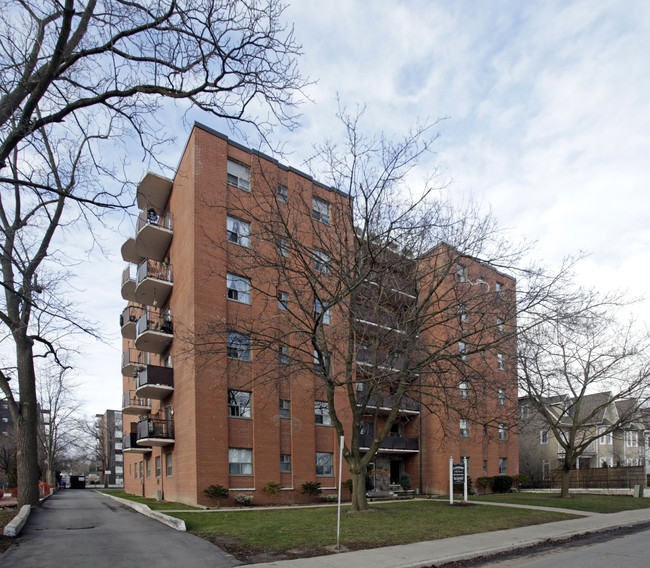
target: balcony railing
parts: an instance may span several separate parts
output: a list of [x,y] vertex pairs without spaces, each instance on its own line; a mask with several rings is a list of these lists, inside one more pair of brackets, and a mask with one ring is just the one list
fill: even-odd
[[[395,396],[387,393],[372,393],[369,397],[365,408],[376,408],[385,412],[389,412],[395,402]],[[403,395],[399,408],[401,412],[410,413],[420,413],[420,404],[404,396]],[[361,405],[366,395],[365,389],[357,390],[357,404]]]
[[173,420],[147,418],[138,422],[137,429],[137,438],[138,444],[157,446],[165,446],[174,443],[174,425]]
[[138,397],[134,391],[123,393],[122,406],[122,410],[123,414],[130,414],[134,415],[147,414],[151,413],[151,402],[149,398]]
[[[387,436],[380,446],[380,451],[419,451],[419,441],[417,437]],[[360,448],[365,449],[370,448],[373,442],[373,436],[369,434],[360,434]]]
[[120,324],[122,337],[128,339],[135,339],[136,335],[136,322],[143,312],[142,308],[134,306],[127,306],[120,315]]
[[138,453],[143,454],[151,452],[152,450],[151,446],[139,445],[138,442],[137,432],[132,432],[132,433],[124,435],[122,439],[122,453]]
[[129,263],[123,271],[122,276],[121,294],[124,300],[133,300],[135,296],[136,283],[137,271],[137,267],[133,264]]
[[376,327],[386,331],[391,331],[402,334],[406,333],[407,329],[406,323],[399,313],[386,310],[379,310],[365,305],[357,304],[354,310],[354,314],[356,319],[357,325],[364,325],[368,327]]
[[151,207],[142,211],[139,216],[137,226],[135,243],[135,247],[137,254],[144,258],[153,259],[159,261],[163,260],[171,242],[173,234],[173,217],[169,211],[162,215],[159,215],[156,209]]
[[148,358],[146,354],[134,348],[130,348],[123,352],[122,361],[122,375],[132,377],[136,374],[135,373],[144,367],[147,363]]
[[169,311],[162,312],[149,308],[147,308],[137,322],[135,344],[136,348],[143,351],[161,354],[168,348],[173,339],[173,320]]
[[162,400],[171,394],[174,391],[173,368],[154,365],[148,365],[137,373],[136,380],[136,396],[149,398],[157,400]]

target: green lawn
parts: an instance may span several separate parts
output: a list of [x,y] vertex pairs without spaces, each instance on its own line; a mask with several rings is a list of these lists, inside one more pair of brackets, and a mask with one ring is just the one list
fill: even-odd
[[0,555],[3,552],[13,544],[14,539],[3,536],[4,527],[15,517],[19,510],[15,509],[0,509]]
[[[373,503],[371,512],[354,515],[343,514],[341,521],[341,544],[351,550],[379,547],[517,527],[567,519],[573,516],[544,511],[464,505],[451,506],[444,502],[429,500],[415,500],[396,503]],[[244,511],[189,513],[169,513],[185,521],[188,531],[218,544],[246,562],[317,555],[328,552],[327,548],[336,544],[336,507],[328,508],[303,508],[276,510],[257,509]]]
[[148,498],[126,493],[126,492],[119,490],[107,490],[99,492],[140,503],[147,505],[151,510],[186,510],[195,509],[200,510],[200,508],[176,502],[164,501],[159,501],[152,498]]
[[472,497],[471,500],[477,500],[549,507],[554,507],[600,513],[613,513],[628,510],[646,508],[650,508],[650,499],[640,499],[629,496],[598,495],[588,494],[575,494],[567,499],[562,499],[559,494],[537,493],[514,493],[508,494],[481,496]]

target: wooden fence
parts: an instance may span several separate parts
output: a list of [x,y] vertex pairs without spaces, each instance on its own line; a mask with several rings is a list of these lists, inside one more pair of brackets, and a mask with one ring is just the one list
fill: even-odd
[[[570,473],[570,488],[575,489],[619,489],[623,488],[632,489],[635,485],[646,486],[646,475],[644,466],[632,466],[629,467],[587,468],[572,470]],[[554,489],[560,488],[562,481],[562,470],[556,469],[551,472],[550,486]]]

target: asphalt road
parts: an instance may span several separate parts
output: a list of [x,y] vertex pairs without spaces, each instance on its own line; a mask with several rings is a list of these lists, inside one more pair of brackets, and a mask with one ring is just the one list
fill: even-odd
[[88,490],[67,490],[59,492],[33,510],[27,523],[14,545],[0,557],[0,567],[5,568],[114,568],[149,565],[159,568],[226,568],[241,564],[238,560],[214,545],[191,534],[176,531],[152,519],[146,517],[98,493]]
[[461,566],[476,568],[555,568],[568,565],[572,568],[648,568],[650,564],[648,549],[648,540],[650,536],[650,528],[644,530],[626,529],[592,536],[572,542],[526,554],[521,554],[486,562],[467,562]]

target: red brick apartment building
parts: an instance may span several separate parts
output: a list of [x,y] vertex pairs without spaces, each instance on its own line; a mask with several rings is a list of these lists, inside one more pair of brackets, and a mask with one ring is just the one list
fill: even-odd
[[[325,490],[335,488],[338,469],[338,443],[317,372],[323,361],[313,361],[310,343],[291,330],[282,314],[289,302],[317,307],[310,292],[314,282],[302,276],[286,280],[295,261],[282,240],[256,239],[256,233],[276,222],[271,210],[294,201],[293,213],[284,220],[311,252],[312,273],[327,278],[325,267],[333,254],[327,240],[353,228],[329,223],[330,209],[343,208],[348,197],[260,153],[233,142],[221,134],[197,123],[192,130],[173,181],[148,173],[138,186],[137,201],[140,212],[135,235],[122,245],[122,257],[129,263],[122,276],[122,296],[128,303],[121,316],[125,491],[192,504],[212,504],[202,491],[214,483],[229,488],[231,497],[240,493],[253,495],[255,504],[271,499],[262,489],[268,482],[281,482],[283,489],[276,501],[302,502],[301,484],[317,480]],[[459,340],[454,362],[444,372],[445,397],[427,396],[426,389],[402,400],[398,417],[369,470],[380,488],[397,482],[402,473],[410,474],[413,487],[425,492],[447,492],[449,458],[470,457],[470,476],[518,473],[518,440],[515,430],[517,397],[513,341],[498,342],[507,315],[513,310],[515,283],[511,278],[471,258],[461,257],[445,280],[448,291],[455,292],[454,317],[442,323],[437,334],[470,332],[471,345]],[[362,305],[355,315],[357,395],[362,399],[364,384],[364,342],[373,336],[370,328],[387,328],[383,321],[369,321]],[[370,447],[373,428],[380,427],[391,406],[391,392],[366,400],[370,422],[361,422],[361,446]],[[244,331],[248,325],[288,339],[269,348],[256,343]],[[463,309],[489,290],[496,293],[481,314]],[[332,329],[345,329],[345,313],[321,314]],[[432,251],[431,264],[450,257],[454,251],[442,245]],[[487,316],[498,323],[479,336],[474,332]],[[344,408],[348,397],[344,390],[336,391],[337,408]],[[401,296],[400,303],[417,302],[417,289]],[[349,432],[350,413],[342,410],[336,414]],[[314,218],[321,222],[323,235],[313,236]],[[277,258],[286,263],[282,277],[277,269]],[[492,348],[483,350],[479,338]]]

